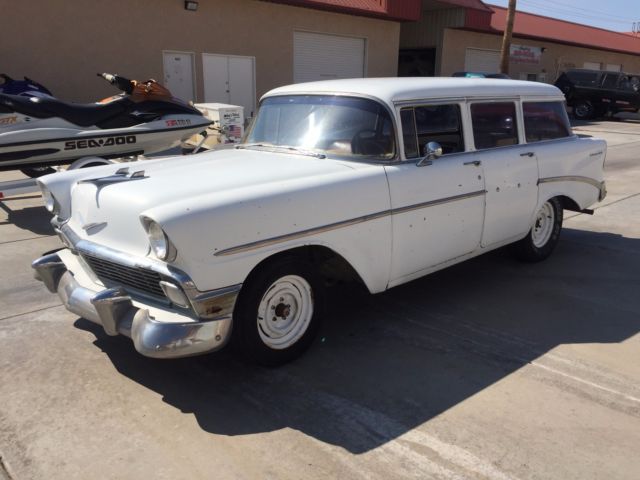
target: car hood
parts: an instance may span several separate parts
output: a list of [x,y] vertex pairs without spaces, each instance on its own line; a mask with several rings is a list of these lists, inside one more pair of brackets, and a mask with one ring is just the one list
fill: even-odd
[[[234,150],[229,149],[203,153],[191,156],[175,157],[99,167],[80,172],[71,172],[44,177],[42,183],[51,188],[56,198],[63,197],[61,183],[66,179],[70,212],[69,226],[82,238],[136,255],[149,254],[148,240],[140,219],[142,215],[150,217],[165,226],[175,219],[206,209],[211,210],[221,206],[258,198],[289,189],[298,184],[328,182],[367,166],[349,162],[292,154],[275,153],[250,149]],[[115,171],[128,167],[129,176],[114,177]],[[199,235],[196,230],[188,235]]]

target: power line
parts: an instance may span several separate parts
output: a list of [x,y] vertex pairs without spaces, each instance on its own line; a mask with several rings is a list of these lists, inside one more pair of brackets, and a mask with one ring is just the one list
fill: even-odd
[[[628,16],[623,16],[613,15],[609,13],[594,9],[582,7],[567,3],[559,1],[553,0],[531,0],[533,3],[538,3],[549,4],[555,9],[560,5],[562,9],[566,10],[570,10],[576,13],[582,14],[583,12],[587,14],[592,14],[596,15],[600,18],[605,17],[627,22],[628,24]],[[527,3],[531,2],[529,0],[521,0]]]
[[[602,22],[629,26],[630,20],[625,21],[606,18],[602,16],[590,15],[569,10],[565,10],[555,7],[550,7],[527,0],[520,0],[524,4],[535,10],[542,10],[544,15],[546,14],[555,18],[559,14],[574,17],[578,17],[578,19],[591,20],[598,20]],[[536,13],[535,11],[528,13]]]

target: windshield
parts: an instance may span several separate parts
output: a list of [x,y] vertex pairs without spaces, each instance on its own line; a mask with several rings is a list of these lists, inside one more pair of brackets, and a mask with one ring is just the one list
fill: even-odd
[[256,118],[245,140],[245,145],[256,145],[268,147],[287,147],[334,156],[361,159],[370,159],[381,160],[393,158],[395,154],[395,139],[392,122],[386,109],[374,100],[339,96],[301,95],[268,97],[262,102]]

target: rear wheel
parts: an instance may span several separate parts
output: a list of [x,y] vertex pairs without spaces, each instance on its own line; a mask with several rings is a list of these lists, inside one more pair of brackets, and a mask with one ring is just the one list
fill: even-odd
[[284,258],[271,261],[262,266],[247,279],[237,300],[234,313],[232,342],[247,356],[258,363],[268,366],[277,366],[288,362],[300,356],[312,343],[320,324],[324,295],[324,287],[312,264],[299,258]]
[[514,249],[518,258],[524,261],[531,262],[536,262],[544,260],[551,254],[558,242],[562,226],[563,218],[563,209],[558,199],[552,198],[545,202],[539,209],[534,219],[534,223],[531,229],[525,238],[514,244]]

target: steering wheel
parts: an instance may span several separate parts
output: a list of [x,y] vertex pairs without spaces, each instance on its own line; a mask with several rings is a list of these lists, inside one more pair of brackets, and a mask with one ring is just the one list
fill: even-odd
[[371,133],[374,138],[377,134],[377,131],[373,129],[361,129],[353,135],[351,142],[352,153],[376,156],[385,155],[385,149],[373,138],[368,138],[363,135]]

